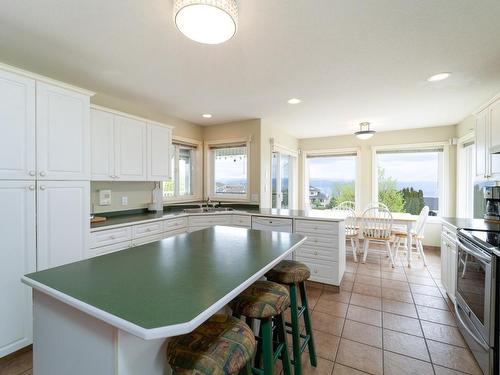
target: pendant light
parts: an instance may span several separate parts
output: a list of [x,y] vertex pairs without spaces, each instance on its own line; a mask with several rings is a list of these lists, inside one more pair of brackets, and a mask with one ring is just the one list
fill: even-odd
[[236,0],[174,0],[173,13],[174,21],[176,26],[180,32],[190,39],[203,44],[219,44],[228,41],[236,34],[238,22],[238,8]]
[[359,124],[360,128],[360,130],[354,133],[359,139],[363,140],[367,140],[373,137],[373,135],[377,132],[373,130],[370,130],[370,123],[368,122],[363,122]]

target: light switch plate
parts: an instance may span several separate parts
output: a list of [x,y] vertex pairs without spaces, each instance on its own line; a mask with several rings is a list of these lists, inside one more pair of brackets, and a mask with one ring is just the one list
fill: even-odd
[[102,206],[107,206],[111,205],[111,190],[109,189],[103,189],[99,190],[99,205]]
[[126,196],[122,196],[121,198],[121,202],[122,206],[124,206],[128,205],[128,197]]

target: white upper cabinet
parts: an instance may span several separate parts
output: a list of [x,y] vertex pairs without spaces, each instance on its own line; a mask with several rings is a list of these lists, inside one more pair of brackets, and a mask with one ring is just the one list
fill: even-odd
[[491,148],[500,149],[500,97],[484,109],[476,114],[476,123],[475,130],[476,138],[475,142],[476,148],[476,176],[480,178],[491,179],[496,180],[500,179],[500,154],[491,154]]
[[115,157],[114,152],[114,115],[108,112],[92,109],[91,112],[91,179],[96,181],[103,180],[110,180],[115,178],[115,167],[114,163]]
[[487,125],[488,111],[484,110],[476,115],[475,133],[476,167],[476,176],[480,178],[487,178],[487,171],[488,167],[487,162],[487,155],[489,152],[487,149]]
[[36,139],[38,179],[47,180],[90,180],[90,127],[89,123],[90,107],[90,96],[42,82],[37,82],[37,98],[36,102],[37,108],[37,135]]
[[37,188],[37,269],[41,270],[84,259],[89,255],[90,217],[90,181],[39,181]]
[[19,180],[36,178],[35,151],[35,80],[11,73],[0,70],[0,179],[12,179]]
[[119,116],[115,116],[115,172],[117,179],[125,181],[146,181],[147,177],[147,123],[135,119]]
[[[489,108],[490,134],[490,148],[495,147],[500,152],[500,99],[499,97]],[[500,179],[500,154],[491,154],[491,164],[490,171],[491,177],[497,180]]]
[[32,343],[32,295],[31,288],[21,283],[20,279],[25,274],[36,271],[36,263],[35,212],[35,183],[31,181],[0,181],[0,205],[2,212],[0,219],[0,233],[2,240],[0,255],[0,293],[1,297],[0,320],[0,358],[8,354]]
[[169,179],[171,171],[170,170],[171,159],[170,155],[171,139],[172,136],[171,129],[160,125],[152,124],[148,124],[148,137],[147,142],[148,158],[147,164],[148,174],[148,181],[164,181]]

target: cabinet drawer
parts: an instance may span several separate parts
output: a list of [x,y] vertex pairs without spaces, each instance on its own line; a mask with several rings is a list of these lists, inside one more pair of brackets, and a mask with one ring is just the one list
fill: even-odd
[[453,240],[456,240],[456,230],[452,227],[449,226],[445,224],[443,224],[442,227],[442,234],[444,234]]
[[306,235],[307,237],[306,241],[305,241],[304,245],[307,245],[315,247],[319,247],[324,248],[329,250],[334,248],[338,248],[338,237],[336,236],[322,236],[315,234],[307,234],[304,232],[295,232],[298,234]]
[[252,219],[252,229],[263,230],[275,231],[286,232],[292,232],[293,227],[293,223],[292,219],[282,218],[267,217],[263,217],[253,216]]
[[106,230],[94,232],[91,233],[91,248],[95,248],[109,245],[127,241],[132,239],[132,227],[124,227],[110,230]]
[[137,225],[133,227],[133,238],[136,239],[144,237],[149,236],[160,234],[163,232],[163,222],[161,221],[158,221],[154,222],[145,224]]
[[335,282],[337,281],[338,277],[338,267],[337,263],[333,262],[320,264],[311,260],[311,259],[303,257],[296,255],[296,260],[304,263],[310,268],[311,274],[311,279],[329,280]]
[[91,251],[92,256],[97,256],[106,254],[126,249],[131,247],[132,245],[131,241],[125,241],[127,242],[122,242],[110,245],[100,247],[96,248]]
[[338,250],[332,248],[328,249],[324,248],[311,246],[307,245],[303,245],[298,249],[296,251],[296,255],[323,261],[334,261],[338,259]]
[[237,226],[245,227],[250,228],[251,226],[251,217],[246,215],[232,215],[232,225]]
[[168,219],[164,221],[164,231],[168,231],[177,230],[181,228],[186,228],[188,224],[188,220],[187,217],[181,217],[183,218]]
[[203,216],[195,216],[189,217],[189,227],[195,227],[197,226],[202,227],[207,227],[217,225],[231,225],[231,215],[205,215]]
[[299,219],[295,221],[295,231],[298,233],[305,234],[307,235],[317,233],[315,234],[332,235],[338,235],[339,231],[339,227],[337,222],[329,222],[309,220],[301,220]]
[[172,237],[177,235],[187,233],[187,228],[181,228],[179,229],[173,230],[165,232],[164,234],[164,238]]
[[148,236],[146,236],[135,239],[132,240],[132,246],[137,246],[152,242],[159,241],[163,239],[165,237],[163,233],[154,235]]

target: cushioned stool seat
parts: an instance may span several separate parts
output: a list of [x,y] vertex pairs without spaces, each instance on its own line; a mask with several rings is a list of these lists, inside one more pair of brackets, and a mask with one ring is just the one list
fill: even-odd
[[232,301],[230,305],[234,312],[234,315],[239,316],[243,315],[244,317],[259,319],[271,317],[281,314],[290,304],[288,291],[286,287],[269,281],[258,281],[244,291]]
[[167,352],[167,359],[176,374],[197,374],[214,375],[235,374],[245,367],[252,357],[256,347],[255,337],[251,329],[242,321],[234,317],[222,315],[214,315],[191,333],[175,337],[168,343]]
[[271,270],[267,272],[265,276],[268,280],[283,284],[289,284],[302,282],[306,280],[310,277],[310,270],[306,264],[297,261],[289,260],[283,260],[276,266]]

